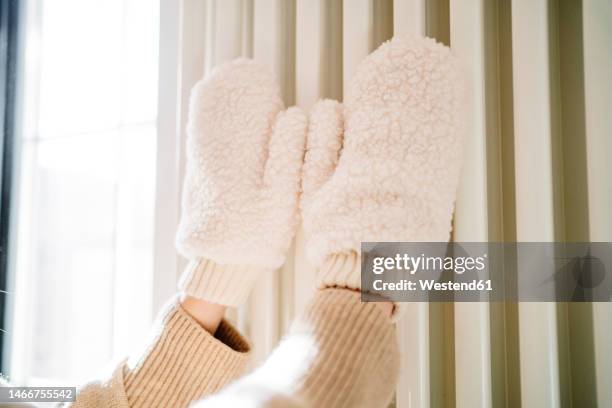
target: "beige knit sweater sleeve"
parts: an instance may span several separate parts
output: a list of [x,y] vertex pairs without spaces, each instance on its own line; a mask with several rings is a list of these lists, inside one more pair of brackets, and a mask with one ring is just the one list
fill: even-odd
[[289,333],[262,366],[255,371],[230,385],[222,391],[196,404],[196,408],[229,407],[263,407],[267,408],[286,407],[292,408],[303,407],[361,407],[366,408],[387,407],[393,396],[398,373],[398,350],[394,328],[389,317],[384,315],[380,308],[371,303],[361,303],[359,293],[344,289],[320,289],[303,314],[295,321]]
[[246,367],[249,351],[249,344],[227,321],[222,321],[214,336],[201,327],[180,305],[177,298],[169,302],[160,314],[147,347],[140,353],[121,363],[107,380],[90,382],[80,389],[75,403],[70,406],[77,408],[106,407],[115,408],[186,407],[194,401],[216,392],[229,382],[243,374]]
[[325,288],[318,291],[303,313],[295,320],[289,332],[263,365],[250,374],[236,380],[245,371],[249,350],[248,342],[225,320],[213,336],[205,330],[182,309],[177,299],[172,300],[160,315],[151,339],[144,351],[120,365],[108,380],[93,382],[81,388],[73,407],[108,407],[112,408],[143,407],[185,407],[203,398],[196,406],[201,408],[222,407],[361,407],[374,408],[387,406],[393,396],[398,370],[398,351],[393,323],[374,303],[361,303],[358,291],[334,288]]

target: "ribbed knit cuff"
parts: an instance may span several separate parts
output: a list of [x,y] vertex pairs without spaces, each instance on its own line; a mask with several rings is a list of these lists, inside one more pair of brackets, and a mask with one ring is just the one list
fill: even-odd
[[247,299],[257,279],[266,270],[256,267],[232,265],[221,265],[207,259],[193,260],[189,263],[182,276],[179,283],[179,290],[191,296],[214,303],[220,304],[232,307],[237,307],[243,304]]
[[226,321],[222,321],[214,336],[201,327],[180,305],[176,297],[163,310],[156,325],[158,329],[145,352],[126,364],[124,374],[125,389],[130,407],[186,407],[193,401],[215,392],[244,372],[250,350],[248,342]]
[[[357,253],[353,252],[349,254],[335,254],[328,256],[319,270],[317,277],[317,286],[319,289],[332,288],[346,288],[361,291],[361,260]],[[392,321],[397,321],[405,308],[402,303],[394,302],[392,317]]]
[[349,254],[335,254],[328,256],[320,268],[317,275],[317,287],[320,289],[333,287],[348,288],[357,290],[361,290],[361,267],[359,255],[353,252]]

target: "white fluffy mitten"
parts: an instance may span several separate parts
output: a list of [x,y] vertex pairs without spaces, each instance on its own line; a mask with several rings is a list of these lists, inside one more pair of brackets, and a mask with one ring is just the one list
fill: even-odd
[[339,286],[360,289],[360,242],[365,241],[448,241],[462,155],[461,148],[463,89],[457,61],[448,48],[431,39],[400,37],[385,43],[361,63],[346,92],[344,105],[331,101],[321,101],[313,109],[310,116],[306,158],[303,170],[303,195],[301,204],[307,242],[307,253],[316,266],[321,266],[318,281],[320,287]]
[[261,271],[276,269],[283,264],[298,218],[298,200],[306,130],[306,117],[297,107],[285,110],[276,81],[263,67],[250,60],[240,59],[221,66],[193,88],[190,103],[187,144],[187,165],[183,191],[182,214],[177,236],[177,248],[190,262],[178,286],[187,294],[216,303],[236,307],[245,300]]

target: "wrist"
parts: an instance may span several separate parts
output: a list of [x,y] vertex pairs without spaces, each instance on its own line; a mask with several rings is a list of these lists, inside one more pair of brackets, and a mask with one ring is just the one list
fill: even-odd
[[189,295],[183,294],[180,299],[180,303],[185,312],[193,318],[197,322],[208,332],[212,335],[216,332],[224,316],[226,310],[226,306],[218,304],[195,298]]

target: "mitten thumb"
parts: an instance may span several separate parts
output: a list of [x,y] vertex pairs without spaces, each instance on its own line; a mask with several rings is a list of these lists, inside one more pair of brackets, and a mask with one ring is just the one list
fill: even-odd
[[310,113],[305,160],[303,169],[302,182],[303,193],[302,200],[302,208],[307,206],[312,196],[334,173],[342,146],[343,132],[343,106],[335,100],[321,100],[314,105]]
[[300,108],[292,107],[281,112],[277,115],[272,134],[269,141],[268,156],[265,166],[263,179],[264,193],[278,205],[279,200],[290,200],[297,208],[297,199],[300,187],[300,180],[303,161],[307,122],[306,116]]

